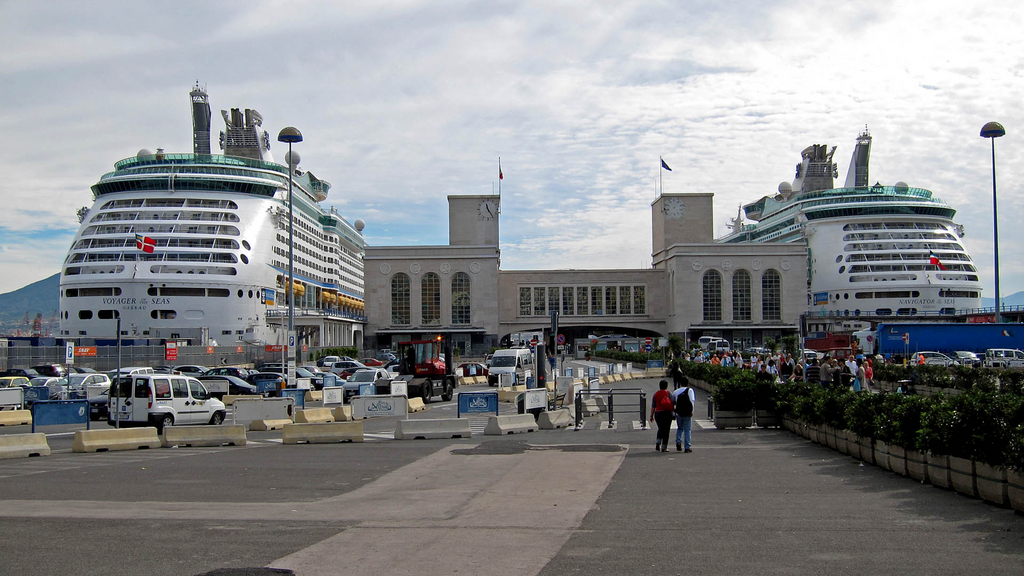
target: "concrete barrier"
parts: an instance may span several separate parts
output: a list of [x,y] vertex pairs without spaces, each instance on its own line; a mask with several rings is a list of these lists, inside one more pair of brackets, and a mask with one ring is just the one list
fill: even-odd
[[516,399],[521,392],[515,390],[503,388],[498,390],[498,398],[499,402],[514,403]]
[[518,415],[496,416],[489,416],[485,431],[485,435],[504,435],[508,434],[532,432],[538,430],[537,422],[532,414],[516,414]]
[[394,436],[395,440],[412,439],[428,439],[439,438],[443,439],[456,438],[470,438],[472,434],[468,418],[460,418],[452,419],[430,419],[398,420]]
[[163,447],[180,446],[205,447],[217,447],[225,445],[244,446],[247,440],[244,425],[222,425],[220,426],[170,426],[164,428],[161,440]]
[[19,458],[34,456],[43,456],[50,455],[51,451],[49,447],[44,433],[31,433],[29,434],[20,434],[0,435],[0,459]]
[[234,403],[233,423],[247,425],[256,420],[277,420],[286,419],[292,421],[295,399],[291,398],[271,398],[253,397],[251,398],[237,398]]
[[282,444],[297,444],[303,442],[311,444],[320,443],[349,442],[364,442],[363,424],[360,420],[352,422],[341,422],[319,423],[289,424],[284,426],[282,440]]
[[159,448],[162,444],[155,427],[140,427],[136,428],[106,429],[80,430],[75,432],[72,451],[77,453],[88,452],[116,451],[149,448]]
[[566,428],[574,425],[574,421],[568,409],[560,409],[558,410],[541,412],[536,423],[540,429],[555,429]]
[[427,406],[423,402],[422,398],[417,397],[415,398],[410,398],[408,401],[408,412],[411,413],[419,412],[427,410]]
[[333,408],[333,412],[334,420],[338,422],[351,421],[353,420],[352,411],[351,406],[338,406]]
[[28,410],[4,410],[0,412],[0,426],[24,425],[28,425],[32,424],[32,413]]
[[253,420],[249,425],[249,431],[266,431],[283,429],[284,425],[292,424],[292,419],[262,419],[258,420]]
[[322,390],[310,390],[305,393],[305,402],[323,402],[323,394]]
[[301,409],[295,411],[295,423],[315,423],[334,422],[335,418],[330,408],[311,408],[309,409]]
[[601,409],[598,398],[584,398],[582,401],[582,408],[583,416],[592,416],[600,414]]
[[224,395],[222,398],[222,402],[226,405],[230,405],[234,404],[236,400],[244,400],[248,399],[261,400],[263,396],[255,395]]

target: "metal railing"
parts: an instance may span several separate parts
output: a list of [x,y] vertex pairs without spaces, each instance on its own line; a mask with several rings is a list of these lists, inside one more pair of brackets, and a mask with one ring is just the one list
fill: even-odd
[[[615,425],[615,415],[614,400],[616,395],[627,396],[636,396],[639,404],[638,414],[642,429],[647,430],[646,409],[646,392],[639,388],[616,389],[593,391],[584,389],[577,392],[574,400],[575,412],[575,429],[580,430],[583,419],[583,395],[606,397],[606,410],[608,414],[608,423],[610,428]],[[634,413],[632,409],[622,409],[619,413]]]

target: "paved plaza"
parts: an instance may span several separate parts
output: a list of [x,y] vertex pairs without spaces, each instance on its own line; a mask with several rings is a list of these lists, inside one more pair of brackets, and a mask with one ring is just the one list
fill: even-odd
[[[282,446],[279,432],[251,433],[245,447],[159,449],[91,454],[70,453],[72,427],[46,430],[53,455],[0,461],[0,573],[26,575],[75,574],[131,575],[270,574],[290,570],[303,575],[354,574],[392,575],[757,574],[1021,575],[1024,571],[1024,516],[882,470],[780,430],[716,430],[703,416],[707,395],[699,390],[692,453],[654,452],[654,432],[628,422],[636,414],[620,414],[615,430],[601,430],[598,417],[589,417],[583,430],[556,430],[501,437],[483,435],[478,422],[470,439],[399,441],[391,439],[394,421],[366,420],[366,443]],[[455,403],[436,403],[416,417],[455,417]],[[620,385],[655,391],[657,380],[635,380]],[[26,430],[1,428],[0,434]]]

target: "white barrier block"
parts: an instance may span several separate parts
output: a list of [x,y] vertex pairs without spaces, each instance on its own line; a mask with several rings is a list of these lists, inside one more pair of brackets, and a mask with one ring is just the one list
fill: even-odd
[[541,412],[538,418],[537,422],[539,429],[555,429],[566,428],[575,424],[568,409],[561,409],[559,410]]
[[217,447],[225,445],[245,446],[247,439],[244,425],[222,425],[220,426],[169,426],[164,428],[162,436],[162,447],[172,446]]
[[248,425],[257,420],[271,420],[292,419],[294,408],[294,398],[287,397],[285,398],[237,398],[234,403],[233,422],[237,424]]
[[43,456],[50,455],[51,451],[47,442],[46,435],[42,432],[38,433],[0,435],[0,459],[18,458],[34,456]]
[[455,419],[424,419],[398,420],[394,436],[395,440],[410,439],[424,439],[439,438],[443,439],[456,438],[470,438],[472,434],[468,418],[457,418]]
[[0,388],[0,406],[13,406],[19,409],[23,407],[24,403],[24,389],[20,386],[13,386],[15,387]]
[[382,395],[372,395],[368,396],[356,396],[351,399],[352,415],[353,419],[360,419],[391,416],[406,417],[409,412],[409,400],[404,396]]
[[487,425],[485,429],[485,435],[504,435],[508,434],[532,432],[538,430],[537,423],[532,414],[516,414],[518,415],[495,416],[489,416]]

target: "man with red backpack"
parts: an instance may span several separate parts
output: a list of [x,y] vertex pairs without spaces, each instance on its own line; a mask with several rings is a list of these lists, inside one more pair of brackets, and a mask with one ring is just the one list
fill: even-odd
[[662,379],[659,383],[659,390],[653,395],[652,399],[650,419],[652,423],[657,423],[657,439],[655,451],[666,452],[669,440],[671,423],[674,411],[674,406],[672,398],[672,394],[668,391],[668,382]]
[[685,441],[685,453],[692,453],[691,444],[691,433],[692,419],[695,403],[695,395],[693,389],[688,386],[688,379],[684,376],[681,382],[676,383],[674,392],[672,394],[675,415],[677,423],[676,444],[677,451],[683,451]]

